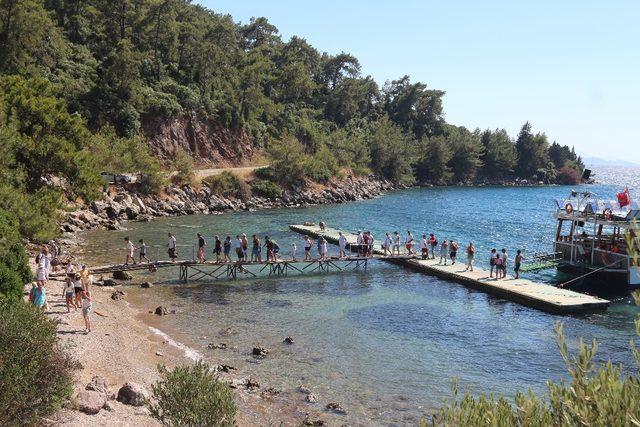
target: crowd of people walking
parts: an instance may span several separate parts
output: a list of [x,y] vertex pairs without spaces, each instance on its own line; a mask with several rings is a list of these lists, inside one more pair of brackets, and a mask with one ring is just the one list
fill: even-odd
[[36,280],[29,293],[29,301],[39,309],[48,310],[47,290],[50,283],[49,277],[51,272],[57,272],[59,268],[64,267],[65,273],[61,294],[65,301],[68,314],[72,308],[76,310],[81,309],[85,324],[85,333],[91,332],[92,325],[90,317],[92,310],[93,302],[90,289],[93,284],[94,278],[89,269],[86,265],[75,266],[70,258],[65,262],[60,261],[59,250],[53,243],[50,250],[46,245],[36,257]]
[[[249,238],[246,233],[234,235],[227,235],[223,240],[217,235],[213,236],[212,255],[215,263],[251,263],[274,262],[283,260],[298,261],[296,240],[291,243],[290,256],[282,255],[280,245],[271,237],[254,234]],[[404,237],[397,231],[385,233],[380,245],[383,256],[399,256],[420,258],[424,260],[438,258],[438,265],[456,265],[461,245],[453,239],[438,239],[434,233],[424,234],[417,240],[409,229]],[[358,257],[370,257],[374,255],[375,239],[370,230],[356,232],[355,242],[350,242],[342,232],[338,232],[338,259],[345,259],[352,253],[356,253]],[[322,234],[315,240],[307,235],[302,237],[304,252],[303,261],[330,259],[327,238]],[[505,278],[510,265],[508,252],[504,248],[499,252],[493,248],[489,260],[490,278],[501,279]],[[135,250],[139,251],[138,262],[152,263],[147,256],[147,247],[143,239],[139,240],[139,246],[135,247],[129,237],[125,237],[125,266],[131,261],[135,264]],[[207,241],[201,233],[196,233],[197,248],[193,259],[201,263],[207,262]],[[466,256],[465,271],[474,271],[476,248],[472,241],[463,247]],[[176,237],[172,233],[168,233],[167,252],[171,261],[175,262],[178,258]],[[520,267],[523,259],[522,252],[518,250],[514,262],[515,278],[519,278]],[[320,231],[326,231],[325,223],[320,221]],[[266,258],[262,255],[266,251]]]

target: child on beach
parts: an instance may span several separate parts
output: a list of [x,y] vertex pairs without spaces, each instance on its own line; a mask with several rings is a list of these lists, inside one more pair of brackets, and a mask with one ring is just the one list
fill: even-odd
[[70,308],[72,305],[76,311],[77,307],[74,303],[74,286],[71,280],[67,278],[63,287],[63,296],[65,299],[68,314],[70,312]]
[[147,246],[143,239],[139,239],[139,263],[142,263],[143,259],[149,264],[150,260],[147,256]]
[[82,291],[82,312],[85,323],[85,334],[91,333],[91,324],[90,315],[92,311],[92,299],[89,291]]
[[126,256],[124,265],[128,265],[129,264],[129,260],[131,260],[133,264],[137,264],[134,258],[134,254],[135,248],[132,242],[130,241],[129,237],[125,237],[124,239],[126,246],[125,251],[126,249]]

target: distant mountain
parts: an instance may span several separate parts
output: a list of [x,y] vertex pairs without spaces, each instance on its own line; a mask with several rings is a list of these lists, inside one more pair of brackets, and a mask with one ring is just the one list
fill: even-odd
[[584,164],[588,167],[601,166],[616,167],[640,167],[640,164],[623,160],[610,160],[594,157],[583,157]]

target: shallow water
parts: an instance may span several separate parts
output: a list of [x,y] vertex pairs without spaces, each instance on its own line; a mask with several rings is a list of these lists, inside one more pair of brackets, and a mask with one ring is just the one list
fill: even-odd
[[[550,315],[471,290],[462,286],[391,265],[373,261],[365,271],[334,274],[183,285],[169,283],[146,290],[132,289],[133,294],[144,294],[150,308],[161,303],[175,307],[178,314],[162,318],[159,328],[198,350],[214,363],[228,363],[238,367],[240,376],[256,376],[264,386],[273,386],[300,400],[294,389],[303,382],[309,386],[322,405],[337,400],[349,411],[344,422],[371,424],[414,423],[449,396],[452,379],[458,377],[462,387],[512,396],[515,391],[530,388],[543,392],[546,380],[565,377],[565,371],[555,343],[553,324],[562,319],[572,349],[581,337],[600,341],[599,357],[633,367],[628,342],[634,336],[633,321],[640,311],[627,298],[614,303],[607,312],[573,317]],[[478,263],[486,263],[482,256],[492,247],[525,250],[525,254],[549,249],[554,230],[552,199],[566,197],[569,187],[502,188],[439,188],[399,191],[374,200],[349,204],[207,216],[193,216],[127,224],[129,231],[87,233],[87,257],[92,263],[118,262],[124,256],[122,237],[144,238],[151,244],[165,245],[166,232],[173,231],[181,244],[194,242],[196,232],[202,232],[210,241],[213,234],[255,233],[274,236],[287,254],[289,244],[296,240],[300,252],[302,239],[288,230],[288,224],[323,218],[332,227],[348,230],[369,228],[379,240],[386,230],[413,230],[414,234],[435,231],[439,239],[457,239],[463,244],[471,240],[478,246]],[[619,186],[598,184],[587,189],[612,199]],[[256,344],[272,350],[265,360],[256,361],[248,354]],[[154,274],[153,281],[175,279],[177,272],[166,269]],[[233,348],[226,350],[205,350],[208,342],[224,342]],[[551,272],[531,276],[544,281],[559,280]],[[281,342],[289,334],[296,342],[290,347]],[[231,326],[231,336],[220,333]]]

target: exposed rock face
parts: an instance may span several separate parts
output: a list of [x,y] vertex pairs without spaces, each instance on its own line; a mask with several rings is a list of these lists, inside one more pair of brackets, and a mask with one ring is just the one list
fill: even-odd
[[89,390],[83,390],[78,393],[76,397],[76,402],[80,411],[91,415],[97,414],[104,407],[107,402],[107,398],[105,394],[97,391]]
[[244,210],[252,211],[258,209],[265,209],[283,207],[296,207],[321,204],[343,203],[377,197],[398,187],[389,182],[371,177],[352,177],[339,181],[332,181],[320,189],[302,187],[284,191],[280,197],[273,199],[255,196],[245,201],[213,195],[208,187],[195,188],[188,185],[180,186],[173,185],[166,187],[164,195],[143,196],[121,187],[115,195],[106,195],[102,201],[92,203],[90,210],[84,210],[68,213],[64,222],[61,226],[62,231],[76,231],[95,228],[120,229],[120,222],[128,220],[148,220],[155,217],[180,216],[194,214],[214,214]]
[[195,112],[191,112],[168,120],[157,116],[143,117],[142,122],[142,127],[152,151],[158,156],[166,160],[172,159],[178,149],[181,148],[206,164],[237,164],[252,157],[254,153],[253,144],[250,136],[243,129],[229,129],[203,114]]

